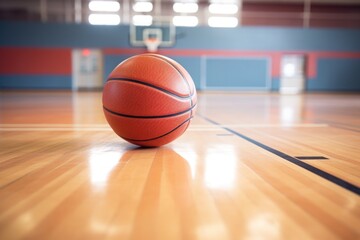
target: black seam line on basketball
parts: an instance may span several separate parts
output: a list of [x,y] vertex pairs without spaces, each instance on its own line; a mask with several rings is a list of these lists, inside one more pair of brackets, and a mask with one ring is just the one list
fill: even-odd
[[[186,84],[190,92],[191,95],[191,89],[191,88],[188,81],[187,80],[187,79],[177,67],[172,63],[165,58],[163,58],[159,56],[151,54],[149,54],[149,56],[159,59],[160,59],[171,65],[180,75]],[[190,99],[191,103],[191,107],[193,104],[192,99]],[[193,89],[193,93],[192,96],[193,95],[195,91]]]
[[[188,88],[191,95],[191,91],[192,91],[189,83],[187,80],[187,79],[183,74],[177,67],[177,66],[172,63],[165,58],[162,58],[155,55],[153,55],[151,56],[156,57],[163,60],[169,64],[175,69],[177,70],[181,77],[182,77]],[[190,106],[193,107],[193,101],[191,97],[190,100]],[[192,96],[193,95],[195,91],[193,89],[193,92]],[[192,109],[191,111],[191,116],[192,114]]]
[[223,127],[218,123],[206,117],[198,115],[207,121],[222,128],[223,129],[243,139],[256,145],[261,148],[278,156],[298,166],[311,172],[316,175],[325,179],[341,187],[358,195],[360,195],[360,188],[357,186],[333,175],[315,167],[297,159],[284,153],[280,151],[270,147],[253,139],[235,131],[227,127]]
[[148,86],[163,92],[174,97],[181,99],[189,99],[192,101],[191,97],[192,98],[194,94],[194,91],[191,95],[185,96],[181,96],[174,93],[170,91],[160,87],[138,80],[126,78],[110,78],[106,81],[118,81],[131,82],[143,85]]
[[192,110],[196,105],[193,106],[193,107],[184,111],[171,114],[164,115],[150,116],[142,116],[130,115],[118,113],[113,111],[109,109],[104,106],[103,105],[104,110],[106,110],[108,112],[118,116],[130,118],[148,119],[165,118],[172,117],[181,115],[186,113],[192,111]]
[[191,89],[186,77],[185,77],[179,69],[172,63],[165,58],[163,58],[159,56],[153,54],[149,54],[149,56],[160,59],[171,65],[174,69],[175,68],[178,73],[179,73],[186,84],[191,94]]
[[140,142],[149,141],[155,140],[163,137],[173,132],[179,128],[187,122],[191,120],[194,117],[191,117],[189,118],[175,128],[165,134],[162,135],[154,138],[141,140],[136,139],[132,139],[123,137],[122,138],[129,141],[136,141]]

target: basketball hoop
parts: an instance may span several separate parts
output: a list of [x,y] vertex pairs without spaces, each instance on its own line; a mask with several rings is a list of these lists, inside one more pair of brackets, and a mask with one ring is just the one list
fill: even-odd
[[147,47],[148,52],[157,52],[158,46],[159,46],[161,42],[160,39],[156,38],[148,38],[144,40],[144,42]]

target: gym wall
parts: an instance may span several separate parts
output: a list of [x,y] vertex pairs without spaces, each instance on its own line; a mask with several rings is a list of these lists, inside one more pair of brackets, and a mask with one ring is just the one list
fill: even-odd
[[[177,28],[176,44],[170,48],[160,48],[159,53],[169,56],[179,62],[190,72],[198,89],[232,89],[255,90],[277,90],[279,86],[280,65],[281,57],[286,54],[297,54],[304,55],[307,61],[306,74],[307,80],[306,87],[307,91],[360,91],[360,31],[356,29],[292,28],[278,27],[242,27],[230,29],[218,29],[207,27],[197,27],[195,28]],[[0,89],[71,89],[72,84],[71,69],[71,51],[75,48],[93,48],[102,49],[104,57],[104,81],[112,69],[120,62],[130,56],[146,52],[146,48],[134,48],[129,45],[129,26],[93,26],[85,24],[38,23],[20,22],[8,22],[2,21],[0,25]]]

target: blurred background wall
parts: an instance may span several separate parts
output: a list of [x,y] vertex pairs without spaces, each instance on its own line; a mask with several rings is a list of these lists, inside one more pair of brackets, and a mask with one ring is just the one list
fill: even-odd
[[[207,2],[199,2],[199,10],[197,14],[199,22],[195,27],[176,27],[176,41],[172,47],[161,47],[158,52],[168,56],[179,62],[190,72],[198,89],[279,90],[280,65],[282,57],[286,55],[302,55],[305,59],[306,91],[360,91],[360,5],[355,1],[336,2],[331,0],[310,3],[306,1],[242,1],[240,10],[236,15],[239,20],[238,26],[234,28],[214,28],[207,26],[206,21],[209,14],[206,10]],[[72,63],[72,49],[81,49],[85,55],[92,49],[102,50],[103,58],[103,82],[114,67],[125,59],[135,54],[145,53],[147,48],[131,46],[129,28],[131,15],[130,6],[133,2],[120,2],[123,6],[120,11],[122,21],[120,25],[112,26],[96,26],[88,24],[87,19],[89,12],[87,7],[88,1],[80,1],[82,8],[77,20],[75,1],[46,1],[46,12],[43,8],[44,1],[37,1],[30,5],[30,1],[5,1],[1,3],[0,19],[0,89],[69,89],[73,88]],[[173,1],[161,1],[161,14],[171,15]]]

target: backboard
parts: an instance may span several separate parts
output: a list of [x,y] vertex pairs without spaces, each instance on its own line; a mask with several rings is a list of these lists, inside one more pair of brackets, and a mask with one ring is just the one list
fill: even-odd
[[137,47],[142,46],[147,46],[145,42],[149,39],[155,39],[159,42],[158,46],[167,47],[173,46],[175,42],[175,37],[176,31],[175,27],[172,23],[171,18],[167,17],[154,17],[151,25],[147,26],[140,25],[136,25],[132,23],[130,25],[130,44]]

